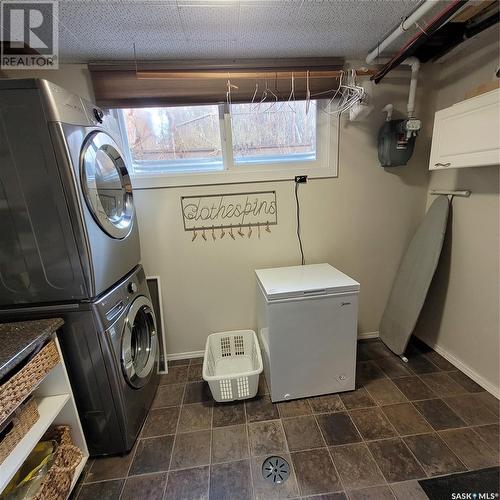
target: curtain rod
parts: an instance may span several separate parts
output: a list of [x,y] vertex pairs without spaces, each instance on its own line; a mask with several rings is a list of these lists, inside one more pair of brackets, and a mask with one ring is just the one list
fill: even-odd
[[[274,71],[257,71],[253,72],[245,71],[184,71],[138,70],[136,73],[138,79],[225,79],[229,78],[238,79],[266,79],[270,80],[277,79],[291,79],[292,77],[298,79],[306,79],[308,76],[310,79],[327,78],[339,78],[342,74],[342,70],[320,71],[308,71],[303,69],[296,71],[282,71],[278,70]],[[377,70],[366,69],[364,68],[356,71],[357,76],[371,76],[375,74]]]
[[258,58],[226,59],[188,59],[178,60],[174,59],[154,60],[146,60],[134,57],[133,60],[90,62],[88,66],[91,71],[120,71],[135,70],[137,64],[138,69],[142,71],[217,71],[221,72],[252,71],[274,71],[278,70],[285,71],[307,70],[314,71],[329,71],[343,68],[345,63],[344,58],[334,57],[287,58]]

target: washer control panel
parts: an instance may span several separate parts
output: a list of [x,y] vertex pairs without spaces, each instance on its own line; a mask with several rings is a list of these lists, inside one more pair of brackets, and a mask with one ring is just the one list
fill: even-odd
[[139,296],[144,295],[148,296],[146,280],[142,267],[138,267],[136,271],[132,273],[125,279],[106,294],[101,297],[99,301],[94,303],[93,306],[100,319],[105,330],[111,327],[116,321],[124,319],[128,313],[130,306]]

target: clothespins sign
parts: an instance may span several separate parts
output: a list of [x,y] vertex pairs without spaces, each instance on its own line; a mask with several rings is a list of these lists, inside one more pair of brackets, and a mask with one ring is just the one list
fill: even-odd
[[[237,234],[243,239],[251,239],[254,234],[260,239],[262,235],[262,229],[271,234],[271,226],[277,224],[277,203],[275,191],[262,191],[258,192],[220,194],[198,196],[181,196],[181,205],[185,231],[192,232],[191,239],[194,243],[196,239],[207,242],[211,238],[213,242],[224,238],[227,233],[231,239],[236,240]],[[273,92],[267,87],[269,93]]]

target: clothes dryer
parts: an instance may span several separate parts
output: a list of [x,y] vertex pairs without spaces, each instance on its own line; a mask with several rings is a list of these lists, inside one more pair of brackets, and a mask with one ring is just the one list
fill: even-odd
[[87,301],[106,291],[140,263],[139,237],[133,199],[132,186],[125,157],[122,153],[116,121],[93,104],[46,80],[40,79],[0,80],[0,254],[0,307],[14,305]]

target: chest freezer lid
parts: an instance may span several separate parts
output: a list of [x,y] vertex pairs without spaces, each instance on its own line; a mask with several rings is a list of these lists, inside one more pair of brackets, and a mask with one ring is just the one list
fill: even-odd
[[268,301],[290,298],[297,298],[301,297],[329,295],[337,293],[354,292],[359,291],[360,284],[340,271],[330,265],[326,264],[318,264],[255,270],[257,278],[264,293]]

